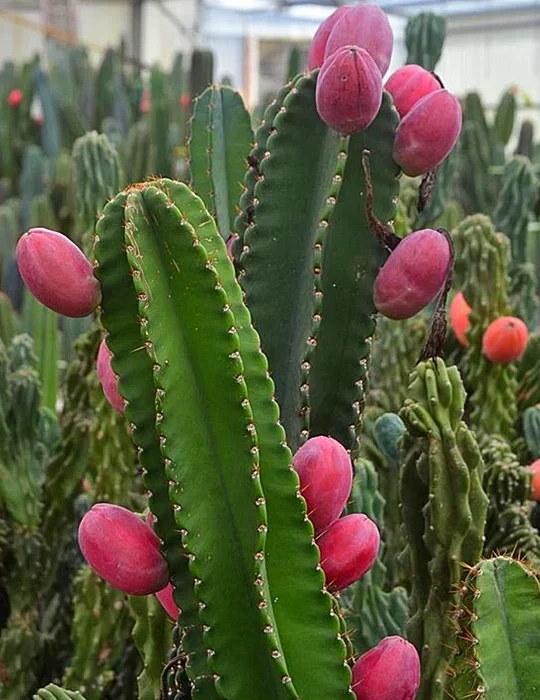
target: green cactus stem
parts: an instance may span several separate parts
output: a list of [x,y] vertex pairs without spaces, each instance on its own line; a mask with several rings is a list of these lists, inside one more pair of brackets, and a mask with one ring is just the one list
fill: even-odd
[[493,130],[493,135],[496,142],[507,147],[513,132],[517,108],[516,89],[512,87],[504,92],[497,106],[494,119]]
[[407,50],[406,64],[417,64],[429,71],[434,71],[442,53],[446,32],[446,21],[444,16],[429,12],[423,12],[408,20],[405,31],[405,42]]
[[33,696],[33,700],[87,700],[79,691],[70,691],[53,684],[50,684],[45,687],[37,691],[37,693]]

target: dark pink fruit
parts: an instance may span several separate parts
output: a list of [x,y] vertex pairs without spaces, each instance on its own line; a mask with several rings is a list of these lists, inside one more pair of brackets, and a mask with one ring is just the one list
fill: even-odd
[[16,88],[11,91],[8,96],[8,103],[10,107],[14,108],[19,106],[22,102],[24,96],[22,90]]
[[325,52],[325,60],[343,46],[352,45],[360,47],[368,52],[379,69],[381,76],[385,74],[390,64],[393,47],[393,34],[387,15],[376,5],[362,5],[356,6],[341,16],[335,24],[327,40]]
[[400,166],[404,173],[412,177],[425,174],[441,163],[452,150],[458,139],[461,130],[462,120],[461,106],[457,98],[446,90],[440,89],[427,94],[419,100],[401,121],[396,131],[393,153],[394,160]]
[[43,304],[57,313],[72,317],[82,317],[91,314],[97,306],[101,297],[99,284],[93,273],[92,265],[77,246],[65,236],[60,233],[42,228],[35,228],[22,235],[16,247],[17,261],[20,273],[30,292]]
[[307,69],[310,71],[321,67],[324,61],[326,45],[330,34],[337,21],[347,12],[353,7],[343,5],[337,9],[320,24],[312,40],[308,56]]
[[159,591],[154,594],[170,618],[176,622],[178,619],[180,611],[174,600],[173,594],[174,590],[172,584],[168,583],[166,587],[160,591]]
[[379,532],[374,522],[363,514],[351,514],[336,520],[327,531],[317,539],[321,557],[321,565],[325,573],[327,589],[331,592],[336,592],[359,580],[372,566],[377,556],[380,543]]
[[320,534],[339,518],[347,502],[352,486],[352,470],[350,456],[342,445],[333,438],[322,436],[318,436],[309,439],[295,454],[293,460],[293,465],[299,476],[301,492],[307,503],[308,515],[313,524],[316,536]]
[[422,229],[404,238],[390,255],[386,262],[380,270],[374,284],[374,304],[379,312],[390,319],[399,320],[410,318],[428,305],[442,289],[448,274],[451,262],[451,253],[450,246],[444,235],[432,229]]
[[147,595],[161,591],[168,584],[168,573],[166,561],[161,554],[159,539],[152,529],[134,513],[117,505],[102,503],[93,506],[85,515],[80,524],[78,534],[79,545],[84,557],[92,569],[102,578],[115,588],[132,595]]
[[439,82],[432,74],[420,66],[414,64],[410,64],[401,67],[393,73],[387,81],[384,88],[392,97],[396,108],[402,119],[420,99],[426,95],[437,90],[441,89]]
[[99,347],[97,358],[97,375],[102,387],[105,396],[113,408],[120,413],[124,414],[124,400],[118,392],[118,378],[112,369],[111,362],[113,356],[106,343],[104,338]]
[[361,132],[370,125],[378,113],[382,100],[382,78],[373,60],[365,50],[354,46],[346,46],[341,48],[325,61],[317,79],[316,94],[316,103],[318,114],[326,124],[341,134],[348,135]]
[[414,700],[419,689],[421,672],[419,655],[415,647],[408,641],[398,636],[390,636],[385,638],[375,647],[362,655],[353,666],[352,673],[353,677],[352,686],[358,700]]

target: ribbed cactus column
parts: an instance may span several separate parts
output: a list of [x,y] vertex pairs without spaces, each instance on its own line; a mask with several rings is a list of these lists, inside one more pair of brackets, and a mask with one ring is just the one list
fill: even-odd
[[411,375],[408,398],[400,414],[408,430],[402,446],[401,487],[402,511],[412,580],[411,601],[411,617],[408,624],[408,636],[422,656],[422,683],[417,700],[442,700],[446,695],[449,667],[457,650],[455,643],[456,625],[451,612],[458,601],[458,589],[468,566],[474,565],[481,557],[487,504],[487,498],[482,488],[483,461],[474,436],[462,421],[466,395],[457,367],[447,368],[442,360],[438,359],[420,363]]
[[446,33],[446,21],[444,16],[429,12],[423,12],[408,21],[405,32],[405,40],[407,51],[407,64],[417,64],[429,71],[434,71],[441,56]]

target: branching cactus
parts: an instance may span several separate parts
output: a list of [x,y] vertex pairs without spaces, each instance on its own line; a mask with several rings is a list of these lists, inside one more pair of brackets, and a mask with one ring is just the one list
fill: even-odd
[[455,638],[456,626],[451,613],[459,598],[458,589],[466,573],[464,566],[475,564],[481,556],[487,505],[487,498],[482,488],[484,464],[475,438],[463,421],[465,393],[457,367],[447,368],[441,359],[420,363],[412,373],[408,399],[400,414],[408,429],[402,444],[401,489],[402,513],[408,544],[407,550],[412,578],[411,615],[408,625],[408,637],[414,643],[422,658],[422,681],[417,700],[438,700],[445,697],[449,668],[457,649],[452,642]]

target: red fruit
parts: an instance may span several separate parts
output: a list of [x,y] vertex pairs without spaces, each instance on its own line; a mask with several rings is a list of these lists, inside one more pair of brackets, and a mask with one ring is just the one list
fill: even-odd
[[44,305],[60,314],[71,317],[82,317],[91,314],[99,303],[101,296],[99,284],[93,273],[92,265],[77,246],[65,236],[60,233],[43,228],[35,228],[22,235],[17,245],[16,251],[18,267],[22,278],[32,294]]
[[173,598],[173,587],[171,583],[168,583],[166,587],[160,591],[159,591],[154,594],[166,612],[172,620],[176,622],[178,619],[180,611]]
[[527,345],[529,334],[527,326],[521,319],[510,316],[504,316],[498,318],[488,326],[483,336],[482,347],[483,354],[493,363],[509,363],[518,360],[523,354]]
[[145,90],[142,95],[139,106],[139,110],[141,114],[147,114],[151,109],[151,99],[149,91]]
[[398,636],[390,636],[385,638],[375,647],[362,655],[353,666],[352,673],[353,677],[352,686],[358,700],[414,700],[419,688],[421,671],[419,655],[415,647],[406,640]]
[[540,501],[540,459],[538,459],[529,466],[529,469],[532,473],[531,490],[531,494],[530,498],[536,501]]
[[385,74],[390,64],[393,47],[393,34],[387,15],[376,5],[357,5],[338,19],[329,35],[325,51],[325,60],[341,47],[353,45],[362,48],[368,52],[379,69],[381,76]]
[[8,104],[11,108],[15,108],[21,104],[23,100],[23,94],[22,90],[18,89],[14,89],[9,93],[8,100]]
[[331,592],[339,591],[360,579],[372,566],[377,556],[380,543],[379,532],[374,522],[363,514],[351,514],[338,519],[316,540],[320,550],[322,568],[325,574],[327,589]]
[[118,392],[118,378],[112,369],[111,362],[113,355],[106,344],[105,339],[103,339],[99,347],[97,358],[97,375],[102,387],[104,393],[111,406],[117,411],[122,414],[124,413],[124,400]]
[[470,323],[469,316],[471,308],[466,301],[462,292],[458,292],[454,297],[449,308],[449,315],[451,327],[459,342],[462,346],[467,347],[468,345],[468,341],[466,335],[470,327]]
[[461,106],[457,98],[446,90],[440,89],[427,94],[420,99],[401,121],[396,131],[393,153],[394,160],[401,168],[405,174],[413,177],[425,174],[441,163],[452,150],[460,134],[462,122]]
[[313,524],[316,536],[320,534],[339,518],[347,502],[352,486],[352,472],[351,459],[345,448],[333,438],[322,436],[309,438],[293,457],[293,465],[299,476],[301,492],[307,503],[308,515]]
[[187,109],[189,106],[191,102],[191,98],[189,94],[187,93],[183,93],[180,98],[179,100],[180,104],[183,109]]
[[124,508],[111,504],[101,503],[93,506],[85,515],[80,524],[78,534],[79,546],[88,564],[97,574],[115,588],[132,595],[147,595],[161,591],[167,585],[168,579],[167,564],[160,552],[160,542],[153,530],[135,514]]
[[426,95],[437,90],[441,87],[437,79],[429,72],[420,66],[414,64],[410,64],[402,67],[395,71],[386,82],[384,89],[391,94],[396,108],[402,119],[420,99]]
[[316,90],[316,103],[318,114],[326,124],[341,134],[348,135],[361,132],[370,125],[378,113],[382,100],[382,78],[373,60],[365,50],[354,46],[346,46],[341,48],[325,61],[318,76]]
[[324,61],[326,45],[330,34],[337,21],[347,12],[353,7],[343,5],[337,9],[320,24],[313,38],[308,55],[307,69],[310,71],[321,67]]
[[451,262],[451,249],[446,237],[437,231],[430,229],[422,229],[404,238],[390,255],[377,276],[374,287],[374,304],[379,312],[390,319],[402,320],[413,316],[428,305],[442,289],[448,274]]

